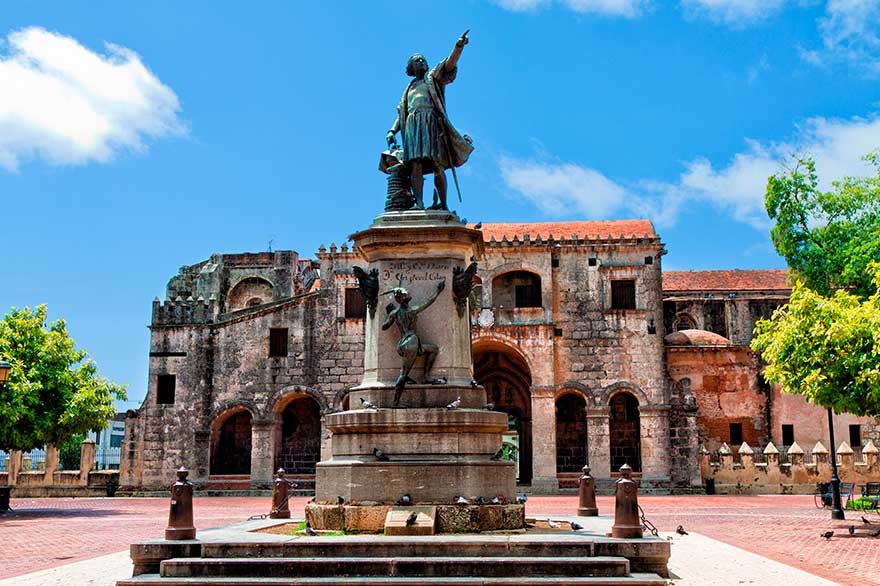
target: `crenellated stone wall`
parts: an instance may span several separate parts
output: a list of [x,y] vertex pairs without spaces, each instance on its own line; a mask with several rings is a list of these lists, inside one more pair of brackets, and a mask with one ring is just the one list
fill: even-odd
[[[829,451],[820,441],[807,453],[795,442],[783,453],[770,441],[763,450],[754,449],[745,443],[734,451],[724,442],[716,452],[711,452],[702,446],[700,450],[700,468],[704,482],[711,479],[717,494],[814,494],[817,482],[829,482],[831,475],[831,464]],[[838,476],[842,482],[851,482],[861,486],[868,482],[880,482],[880,463],[878,459],[878,448],[869,440],[858,454],[844,441],[837,449]]]

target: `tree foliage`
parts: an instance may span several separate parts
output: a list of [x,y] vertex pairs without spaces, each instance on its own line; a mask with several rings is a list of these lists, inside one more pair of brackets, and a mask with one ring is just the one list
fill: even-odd
[[[825,297],[812,290],[802,282],[796,282],[789,303],[776,310],[771,320],[760,320],[756,326],[752,347],[768,364],[764,373],[765,379],[779,384],[783,391],[802,395],[813,404],[833,408],[837,413],[845,412],[861,415],[880,415],[880,292],[874,292],[866,301],[845,290],[837,290],[831,297]],[[880,289],[880,265],[872,264],[869,271],[873,276],[873,288]]]
[[776,222],[770,233],[776,250],[785,258],[796,277],[803,280],[808,287],[826,297],[839,288],[847,289],[862,297],[866,297],[875,291],[876,287],[867,270],[869,263],[880,261],[880,153],[876,152],[863,158],[877,171],[873,177],[847,177],[832,183],[832,190],[825,192],[821,191],[814,161],[808,158],[798,159],[790,170],[768,178],[765,205],[770,218]]
[[99,375],[97,368],[84,349],[78,349],[68,333],[63,318],[46,324],[47,310],[44,304],[33,310],[13,308],[0,322],[0,358],[11,362],[12,369],[5,389],[0,389],[0,449],[28,450],[48,444],[60,446],[77,434],[85,433],[91,429],[102,429],[116,412],[114,400],[124,400],[126,395],[124,386],[116,384]]

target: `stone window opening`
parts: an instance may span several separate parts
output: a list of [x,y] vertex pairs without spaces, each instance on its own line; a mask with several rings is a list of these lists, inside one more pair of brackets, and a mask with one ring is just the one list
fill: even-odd
[[365,298],[358,288],[354,287],[345,288],[344,309],[344,317],[347,319],[365,319],[367,314],[367,307]]
[[247,301],[246,306],[247,307],[249,308],[258,306],[262,304],[263,302],[260,298],[254,297]]
[[861,424],[849,424],[849,437],[850,447],[855,450],[860,449],[862,445],[861,434]]
[[631,310],[636,309],[636,296],[635,281],[630,279],[625,280],[611,280],[611,309],[618,310]]
[[170,374],[164,374],[160,375],[157,375],[157,386],[156,403],[162,405],[175,404],[176,379],[176,375]]
[[729,423],[729,445],[734,452],[733,446],[741,446],[743,442],[743,432],[742,423]]
[[512,271],[495,277],[492,284],[493,306],[509,308],[538,308],[542,307],[541,277],[536,274],[526,271]]
[[788,447],[792,445],[795,442],[794,437],[794,428],[793,424],[782,424],[782,445]]
[[288,355],[288,328],[270,328],[269,347],[269,357],[284,357]]
[[273,285],[266,279],[259,277],[247,277],[238,282],[230,291],[227,297],[227,311],[235,311],[260,305],[271,302],[274,298]]

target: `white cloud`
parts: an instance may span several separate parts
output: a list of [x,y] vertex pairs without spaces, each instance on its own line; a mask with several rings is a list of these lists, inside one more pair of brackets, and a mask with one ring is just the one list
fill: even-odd
[[688,15],[696,17],[703,17],[717,23],[722,23],[737,28],[745,27],[756,22],[764,20],[780,12],[788,0],[681,0],[681,4]]
[[808,62],[818,65],[828,65],[842,61],[846,61],[864,69],[867,74],[880,74],[880,37],[877,32],[880,28],[880,3],[876,0],[828,0],[824,15],[818,22],[822,38],[823,49],[802,50],[801,55]]
[[693,202],[707,203],[736,220],[764,231],[769,225],[764,206],[764,194],[768,177],[781,171],[794,154],[814,157],[824,189],[828,189],[832,180],[848,175],[865,175],[871,169],[861,160],[862,156],[880,147],[880,114],[868,117],[843,120],[818,117],[807,120],[790,141],[763,143],[747,139],[745,149],[732,157],[727,163],[717,166],[702,156],[685,163],[683,172],[675,180],[667,181],[652,178],[610,179],[599,170],[570,163],[549,162],[501,157],[500,164],[502,177],[507,187],[531,201],[547,215],[559,217],[581,215],[595,220],[624,214],[652,218],[660,227],[673,225],[683,206]]
[[[652,0],[556,0],[557,3],[575,12],[586,14],[590,13],[608,16],[615,16],[629,18],[639,17],[650,4]],[[518,12],[533,11],[551,4],[553,0],[492,0],[498,5],[507,10]]]
[[177,116],[181,108],[176,94],[145,67],[137,54],[123,47],[106,44],[106,55],[92,52],[70,37],[35,27],[9,33],[6,45],[0,44],[0,69],[0,166],[15,171],[23,160],[39,157],[54,165],[80,165],[91,161],[106,162],[120,149],[139,151],[145,148],[145,139],[187,133],[186,127]]

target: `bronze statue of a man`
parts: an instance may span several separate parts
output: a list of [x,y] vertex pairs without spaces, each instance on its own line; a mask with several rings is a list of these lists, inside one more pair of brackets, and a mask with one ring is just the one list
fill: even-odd
[[429,71],[427,62],[421,54],[413,54],[407,62],[406,74],[414,78],[407,87],[398,108],[398,115],[386,137],[387,143],[392,150],[398,147],[395,136],[399,131],[402,138],[403,161],[409,167],[413,194],[416,208],[424,209],[423,189],[425,173],[433,172],[435,189],[434,202],[430,209],[440,209],[447,210],[445,169],[458,167],[464,164],[473,150],[469,137],[460,135],[451,124],[446,114],[445,99],[445,86],[455,80],[457,72],[457,63],[463,48],[468,43],[467,30],[457,41],[450,55]]
[[400,336],[397,346],[397,352],[403,359],[400,373],[395,385],[394,405],[398,406],[403,389],[407,381],[413,382],[409,375],[418,356],[425,356],[424,384],[435,382],[428,377],[439,349],[436,344],[424,342],[419,338],[416,329],[418,314],[430,306],[438,297],[445,287],[445,280],[438,283],[436,291],[421,305],[409,306],[412,298],[408,291],[402,287],[395,287],[391,291],[397,304],[396,309],[392,303],[386,309],[387,315],[381,327],[383,331],[396,324],[400,332]]

